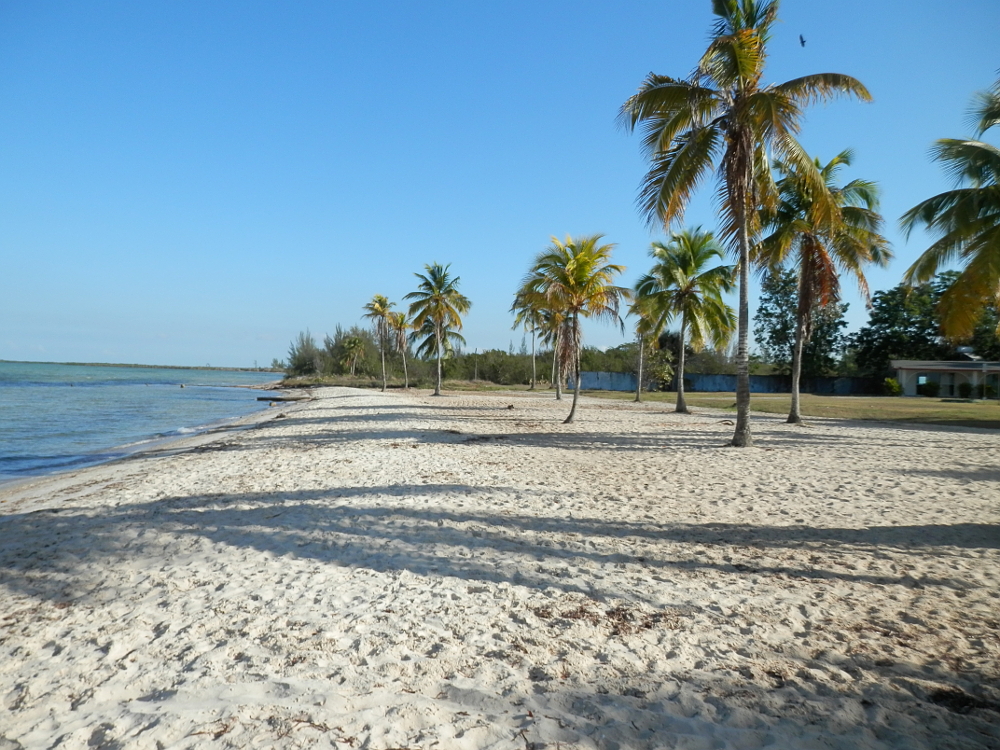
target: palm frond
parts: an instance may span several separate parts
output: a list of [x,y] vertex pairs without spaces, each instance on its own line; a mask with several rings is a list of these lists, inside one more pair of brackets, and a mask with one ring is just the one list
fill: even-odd
[[773,85],[773,90],[803,105],[829,100],[838,96],[853,96],[865,102],[873,100],[871,94],[861,82],[850,76],[834,73],[809,74],[780,84]]
[[713,163],[722,147],[724,136],[720,129],[712,126],[692,130],[676,138],[672,147],[655,158],[641,185],[637,203],[648,224],[653,225],[661,223],[667,225],[682,218],[684,209],[694,192],[707,175],[711,173]]

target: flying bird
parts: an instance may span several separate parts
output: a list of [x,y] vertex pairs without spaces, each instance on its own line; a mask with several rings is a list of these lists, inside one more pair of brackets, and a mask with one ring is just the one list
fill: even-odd
[[802,47],[805,47],[806,43],[806,41],[802,35],[800,33],[799,37],[800,43]]

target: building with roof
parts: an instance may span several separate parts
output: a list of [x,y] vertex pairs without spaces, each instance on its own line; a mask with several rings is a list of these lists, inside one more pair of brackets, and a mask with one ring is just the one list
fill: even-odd
[[918,387],[928,382],[937,382],[939,386],[938,396],[943,397],[960,397],[959,387],[963,383],[970,383],[974,397],[981,394],[979,386],[986,384],[985,395],[992,398],[1000,393],[1000,362],[984,361],[970,353],[967,360],[955,361],[926,361],[892,360],[891,365],[896,371],[896,378],[902,388],[903,396],[918,396]]

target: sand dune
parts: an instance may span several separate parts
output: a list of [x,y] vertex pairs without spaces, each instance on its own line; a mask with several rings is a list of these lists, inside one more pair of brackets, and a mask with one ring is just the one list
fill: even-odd
[[998,748],[1000,741],[1000,454],[996,432],[918,429],[818,420],[802,427],[759,416],[754,449],[724,448],[731,433],[722,413],[671,414],[662,406],[585,399],[576,425],[560,424],[569,406],[548,393],[446,396],[325,389],[311,402],[279,407],[285,417],[156,453],[0,491],[0,748],[350,747],[355,748]]

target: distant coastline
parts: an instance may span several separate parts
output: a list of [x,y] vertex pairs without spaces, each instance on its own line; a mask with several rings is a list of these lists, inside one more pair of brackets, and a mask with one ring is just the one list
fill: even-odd
[[93,367],[139,368],[154,369],[192,370],[213,371],[252,372],[267,372],[282,373],[283,370],[273,368],[227,367],[172,365],[135,364],[121,363],[79,362],[30,361],[0,359],[0,363],[19,364],[34,364],[80,366]]

